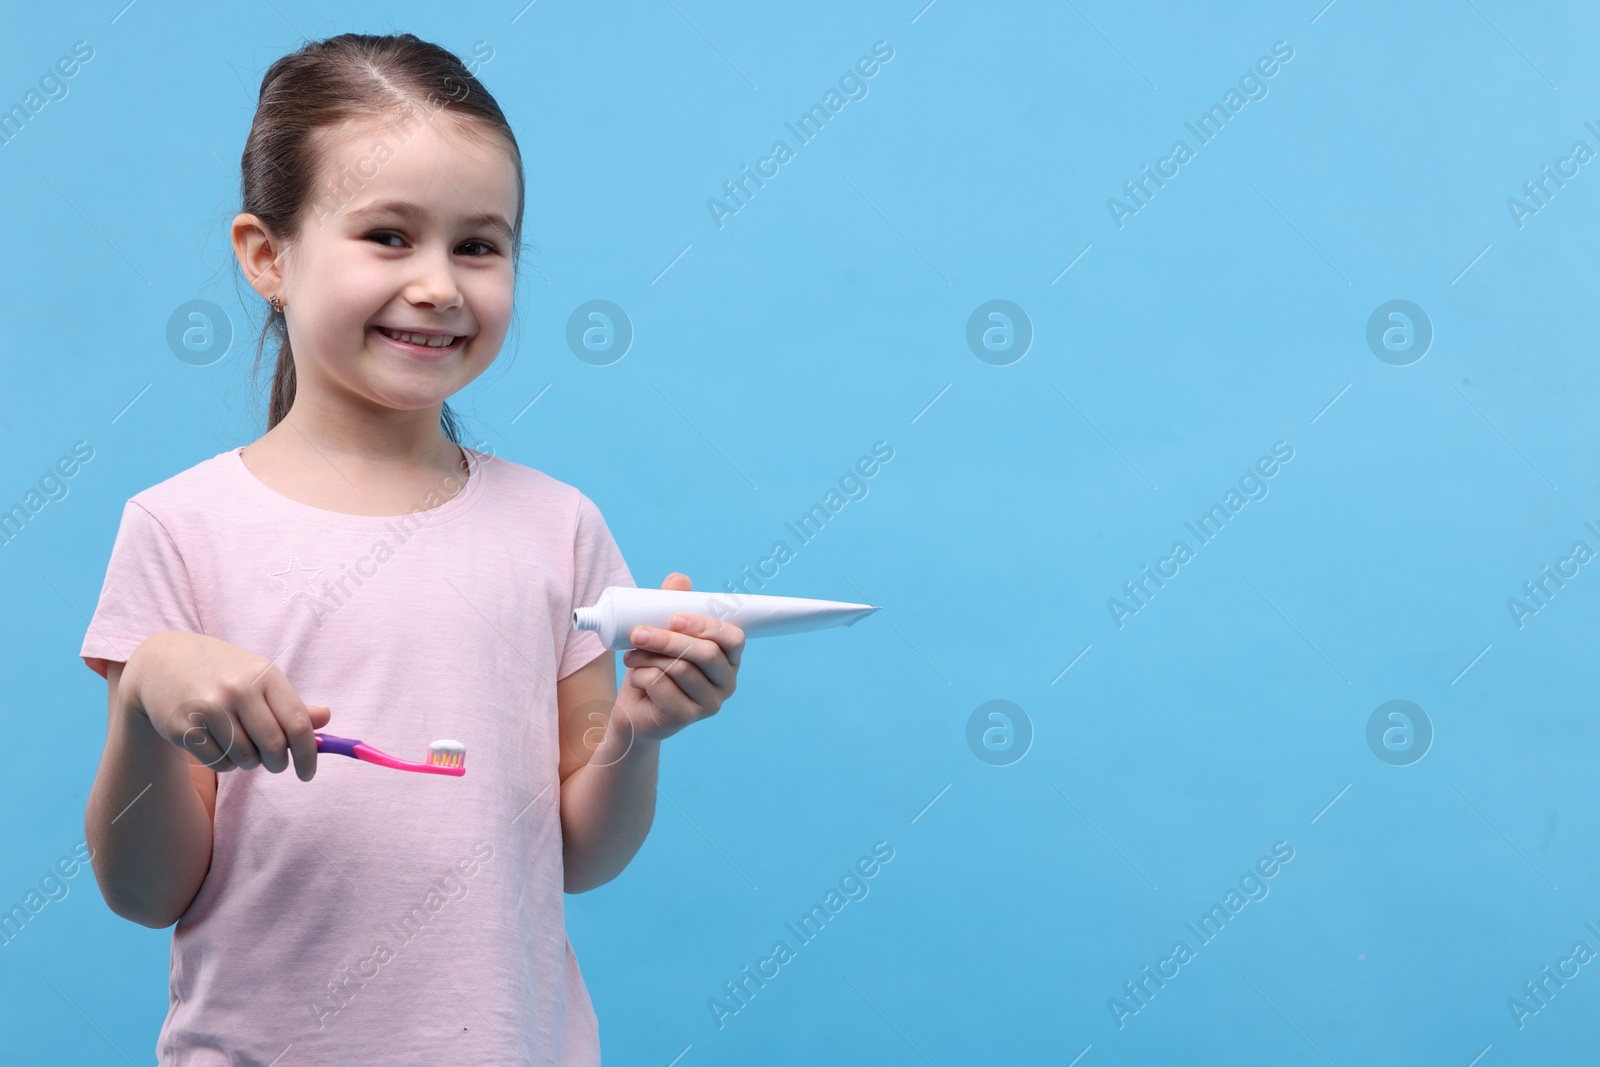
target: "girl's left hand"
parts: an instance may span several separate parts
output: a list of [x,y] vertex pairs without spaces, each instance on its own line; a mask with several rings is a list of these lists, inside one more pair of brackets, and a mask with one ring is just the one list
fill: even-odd
[[[689,612],[673,615],[673,629],[665,631],[650,628],[650,635],[640,640],[642,627],[634,630],[635,647],[626,652],[622,660],[628,669],[612,714],[613,726],[631,741],[659,742],[690,724],[715,714],[736,689],[736,677],[745,641],[744,630],[730,623]],[[663,582],[661,588],[687,591],[692,587],[688,576],[673,571]]]

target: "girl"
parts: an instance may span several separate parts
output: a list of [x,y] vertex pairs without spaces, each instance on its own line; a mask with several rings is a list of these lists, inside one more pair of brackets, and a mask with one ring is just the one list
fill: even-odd
[[[138,493],[127,503],[81,657],[109,682],[109,735],[85,814],[95,876],[112,911],[149,927],[173,925],[169,1011],[157,1042],[161,1064],[598,1064],[597,1022],[564,927],[562,893],[587,891],[616,877],[642,844],[652,822],[660,740],[716,712],[734,690],[744,633],[703,615],[676,616],[669,632],[635,630],[622,690],[597,634],[571,629],[571,610],[633,579],[598,509],[583,493],[534,469],[462,446],[446,398],[478,377],[498,355],[510,318],[524,210],[519,147],[497,103],[455,55],[414,36],[344,35],[306,45],[268,69],[242,160],[242,212],[232,223],[233,248],[252,287],[268,301],[279,347],[265,434]],[[317,754],[313,729],[335,730],[417,761],[434,738],[460,738],[471,756],[465,777],[407,774]],[[662,587],[689,589],[688,578],[674,572]]]

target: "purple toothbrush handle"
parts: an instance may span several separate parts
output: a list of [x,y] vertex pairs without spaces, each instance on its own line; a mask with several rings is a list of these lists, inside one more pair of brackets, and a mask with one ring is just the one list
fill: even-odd
[[355,747],[363,743],[358,740],[317,732],[313,734],[317,740],[317,750],[321,752],[339,754],[359,759],[355,751]]

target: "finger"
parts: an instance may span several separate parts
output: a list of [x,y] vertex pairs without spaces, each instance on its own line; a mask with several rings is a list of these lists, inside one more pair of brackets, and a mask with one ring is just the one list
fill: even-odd
[[730,667],[736,669],[740,661],[745,642],[745,635],[742,629],[724,620],[696,614],[682,613],[669,620],[674,631],[711,640],[722,652]]
[[[633,652],[664,655],[669,659],[682,659],[696,664],[713,684],[727,688],[731,693],[734,677],[734,671],[719,646],[714,642],[680,633],[649,628],[635,628]],[[643,633],[644,629],[650,630],[648,636]],[[624,662],[630,662],[625,654]]]
[[[716,684],[731,689],[735,680],[738,657],[743,645],[743,631],[726,622],[695,614],[677,614],[670,619],[672,630],[657,631],[640,647],[647,651],[685,656],[699,664]],[[733,647],[732,656],[724,647],[724,642]]]
[[320,729],[326,726],[331,718],[331,709],[324,706],[317,706],[307,705],[307,709],[310,714],[311,724],[314,729]]
[[198,764],[219,772],[233,768],[234,764],[226,755],[221,746],[211,735],[204,725],[197,724],[188,728],[179,740],[180,747]]
[[684,693],[698,705],[721,704],[721,694],[699,666],[686,659],[631,650],[624,658],[625,664],[636,669],[653,668],[661,671],[673,680]]
[[660,588],[681,591],[687,591],[691,589],[691,582],[687,575],[675,571],[666,576]]
[[261,757],[247,731],[235,712],[226,714],[217,724],[207,722],[207,729],[220,743],[225,754],[239,769],[251,769],[261,764]]
[[205,766],[218,770],[253,766],[249,761],[254,752],[246,740],[242,745],[238,745],[240,731],[232,716],[219,704],[211,701],[196,701],[188,708],[185,718],[190,724],[179,740],[182,746]]
[[256,751],[262,767],[270,773],[280,773],[288,764],[288,743],[273,710],[264,694],[255,694],[239,708],[238,715],[240,723]]
[[270,672],[265,690],[265,697],[292,757],[297,776],[303,781],[310,781],[315,775],[317,750],[314,732],[318,725],[326,725],[332,712],[322,707],[316,717],[322,719],[320,724],[314,722],[313,714],[281,672]]
[[701,705],[686,694],[673,678],[659,667],[643,667],[628,673],[627,683],[632,684],[644,691],[651,702],[668,718],[680,724],[687,724],[714,713]]
[[[217,763],[211,765],[207,768],[217,773],[222,773],[228,770],[235,769],[233,763],[223,754]],[[191,762],[197,766],[208,766],[199,760],[191,753],[186,753]]]

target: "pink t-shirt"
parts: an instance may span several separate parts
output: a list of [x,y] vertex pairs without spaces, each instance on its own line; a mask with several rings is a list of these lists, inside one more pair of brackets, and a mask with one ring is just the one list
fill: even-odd
[[430,741],[452,737],[468,749],[463,778],[401,772],[322,753],[312,782],[258,768],[219,773],[211,867],[198,893],[173,930],[169,1009],[158,1040],[159,1063],[183,1067],[337,1064],[599,1064],[597,1020],[565,930],[556,683],[603,653],[598,635],[570,627],[572,609],[595,601],[604,586],[636,584],[596,505],[577,489],[529,467],[468,448],[467,484],[452,497],[426,497],[413,514],[391,518],[346,515],[293,501],[257,480],[234,448],[132,496],[125,509],[81,656],[100,675],[154,632],[171,629],[209,635],[273,659],[304,701],[333,709],[325,732],[360,740],[400,758],[423,761]]

